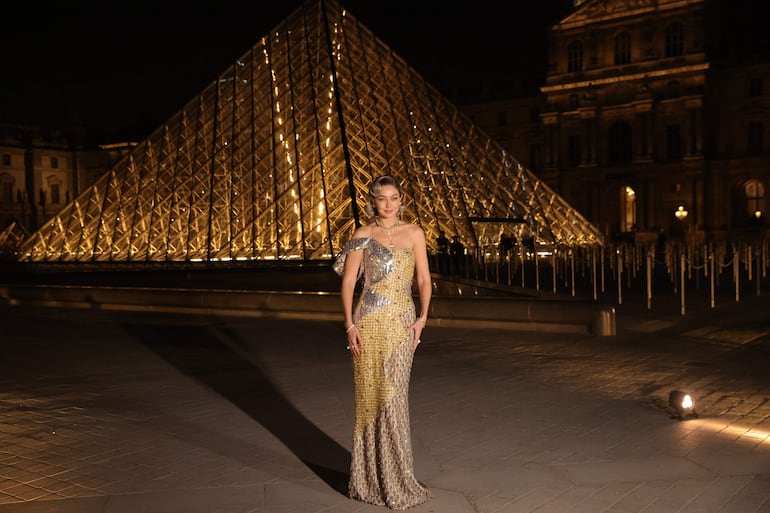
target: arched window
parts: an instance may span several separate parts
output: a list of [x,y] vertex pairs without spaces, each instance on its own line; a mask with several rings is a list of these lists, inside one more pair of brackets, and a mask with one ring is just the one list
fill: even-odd
[[682,55],[684,52],[684,33],[683,24],[675,22],[667,26],[665,30],[665,56],[670,57]]
[[631,42],[630,33],[624,32],[616,36],[615,41],[615,55],[614,59],[615,65],[622,65],[629,64],[631,60]]
[[765,189],[763,184],[759,180],[753,179],[746,182],[744,186],[744,190],[749,218],[756,222],[761,222],[764,216],[765,204]]
[[568,49],[568,72],[575,72],[583,70],[583,47],[581,41],[574,41],[569,44]]
[[629,232],[633,231],[637,228],[636,223],[636,194],[633,188],[629,186],[625,186],[620,188],[620,226],[622,232]]
[[609,128],[608,135],[608,159],[610,164],[627,164],[631,163],[632,157],[632,135],[630,126],[626,122],[618,121]]

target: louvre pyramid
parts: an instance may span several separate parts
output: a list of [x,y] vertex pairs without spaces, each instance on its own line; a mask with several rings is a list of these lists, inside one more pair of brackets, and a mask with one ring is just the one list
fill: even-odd
[[21,261],[210,261],[288,259],[327,259],[338,253],[357,225],[365,223],[366,186],[373,176],[388,173],[402,181],[406,192],[405,220],[422,225],[430,246],[442,229],[448,236],[459,235],[472,247],[497,238],[505,226],[522,238],[530,235],[559,244],[574,246],[601,244],[601,234],[568,204],[494,142],[377,37],[334,0],[309,0],[261,39],[178,112],[20,246]]
[[13,220],[8,224],[4,230],[0,232],[0,260],[15,260],[15,254],[20,243],[28,236],[28,232],[20,224]]

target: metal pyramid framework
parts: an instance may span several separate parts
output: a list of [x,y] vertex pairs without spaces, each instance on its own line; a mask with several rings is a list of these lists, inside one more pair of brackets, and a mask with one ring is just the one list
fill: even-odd
[[472,248],[498,239],[501,231],[571,247],[601,244],[601,235],[589,222],[493,141],[345,9],[332,0],[307,1],[227,69],[210,85],[20,246],[21,261],[211,261],[289,259],[327,259],[336,255],[357,225],[365,223],[366,188],[373,176],[390,173],[402,181],[406,194],[405,220],[421,224],[430,247],[440,232],[459,236]]
[[0,232],[0,261],[5,260],[15,260],[15,256],[19,245],[29,234],[22,226],[14,220],[9,223],[4,230]]

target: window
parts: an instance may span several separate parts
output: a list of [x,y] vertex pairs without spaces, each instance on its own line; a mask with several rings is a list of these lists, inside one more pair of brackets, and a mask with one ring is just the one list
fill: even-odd
[[8,166],[12,165],[11,164],[11,155],[9,154],[3,154],[2,159],[2,161],[3,165]]
[[568,138],[568,162],[569,166],[574,168],[579,166],[581,162],[581,139],[580,135],[570,135]]
[[611,126],[608,132],[608,155],[610,164],[627,164],[631,163],[632,157],[632,150],[631,127],[626,123],[621,121],[616,123]]
[[681,56],[684,52],[684,34],[683,25],[680,23],[671,23],[665,30],[665,57]]
[[625,186],[620,188],[620,200],[621,204],[620,209],[620,224],[622,232],[628,232],[633,231],[637,228],[636,223],[636,195],[634,189],[629,186]]
[[59,164],[58,157],[52,157],[50,158],[51,168],[58,168],[59,166]]
[[680,82],[676,80],[671,80],[667,82],[667,93],[669,98],[676,98],[682,96]]
[[581,41],[574,41],[568,45],[568,72],[575,72],[583,70],[583,49]]
[[507,123],[507,113],[506,111],[502,111],[498,113],[497,120],[497,125],[500,126],[505,126]]
[[530,109],[530,121],[533,122],[539,122],[540,120],[540,113],[538,108],[534,108]]
[[764,215],[764,203],[765,189],[763,184],[758,180],[750,180],[744,185],[744,190],[746,198],[749,219],[760,223]]
[[669,160],[680,160],[682,157],[682,143],[680,125],[676,124],[666,126],[666,155]]
[[763,93],[763,79],[759,77],[754,77],[749,82],[749,96],[761,96]]
[[40,204],[44,205],[46,200],[46,196],[51,204],[61,204],[61,187],[62,183],[61,178],[55,175],[51,175],[46,179],[47,183],[48,194],[46,195],[44,189],[40,190],[41,197]]
[[7,173],[2,173],[0,176],[0,192],[2,195],[2,201],[6,203],[12,203],[14,198],[14,178]]
[[59,204],[61,200],[60,191],[60,185],[57,183],[54,183],[50,184],[50,189],[51,203],[54,204]]
[[763,153],[764,149],[764,123],[761,121],[750,121],[748,124],[747,150],[750,155],[759,155]]
[[580,99],[578,94],[572,93],[569,97],[570,109],[572,110],[576,110],[579,108],[580,104]]
[[615,37],[615,57],[614,59],[615,65],[622,65],[629,64],[631,60],[631,42],[630,33],[624,32]]

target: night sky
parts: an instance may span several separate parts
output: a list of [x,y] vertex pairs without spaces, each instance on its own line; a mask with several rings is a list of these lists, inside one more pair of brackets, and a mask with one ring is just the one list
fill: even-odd
[[[19,16],[5,17],[0,36],[0,122],[37,125],[49,128],[66,128],[77,125],[142,138],[169,118],[264,35],[301,4],[301,0],[222,0],[135,2],[106,2],[102,1],[28,2],[19,5]],[[535,2],[498,1],[372,0],[341,0],[341,4],[443,92],[449,96],[459,89],[494,83],[519,81],[540,83],[545,74],[547,28],[571,11],[571,0],[539,0]]]

